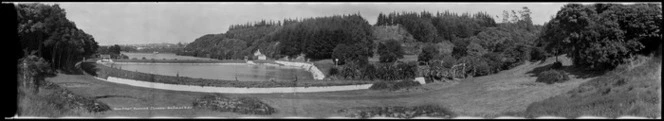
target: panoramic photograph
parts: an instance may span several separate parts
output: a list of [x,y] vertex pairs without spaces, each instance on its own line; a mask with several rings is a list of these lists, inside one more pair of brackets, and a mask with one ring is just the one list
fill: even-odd
[[661,119],[662,4],[643,2],[560,2],[538,3],[483,2],[461,3],[431,2],[136,2],[2,2],[14,12],[15,25],[17,46],[14,53],[19,57],[15,61],[17,94],[15,115],[5,119],[50,118],[257,118],[265,119],[302,118],[326,119],[333,118],[368,119],[465,119],[470,118],[493,119],[513,118],[520,119],[540,119],[555,118],[574,119],[597,118],[620,119]]

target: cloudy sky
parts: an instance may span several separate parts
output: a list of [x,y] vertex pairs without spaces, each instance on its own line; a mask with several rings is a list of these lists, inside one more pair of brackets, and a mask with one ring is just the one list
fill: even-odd
[[370,24],[374,24],[379,13],[388,13],[394,11],[412,11],[419,12],[425,10],[433,13],[447,10],[458,13],[469,12],[473,13],[483,11],[491,15],[501,15],[503,10],[519,10],[525,6],[531,10],[534,24],[542,24],[550,19],[565,3],[212,3],[208,2],[200,3],[164,3],[150,2],[148,3],[56,3],[66,10],[68,19],[76,23],[77,27],[94,36],[99,45],[124,44],[130,44],[191,42],[202,35],[209,34],[223,33],[227,31],[229,25],[258,21],[262,19],[269,20],[282,20],[286,18],[300,18],[337,15],[342,14],[360,13]]

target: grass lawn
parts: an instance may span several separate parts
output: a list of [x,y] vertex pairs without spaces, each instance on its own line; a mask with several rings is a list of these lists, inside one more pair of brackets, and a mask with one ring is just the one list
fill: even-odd
[[[237,96],[256,97],[277,110],[277,112],[267,117],[288,117],[292,116],[319,117],[342,116],[337,110],[354,107],[379,106],[398,106],[437,105],[449,108],[453,112],[461,116],[475,116],[490,117],[501,116],[508,112],[518,112],[525,111],[528,105],[533,102],[537,102],[569,91],[592,78],[579,79],[572,75],[571,80],[564,83],[548,85],[534,82],[536,78],[528,72],[535,68],[544,66],[553,63],[552,58],[543,63],[538,62],[528,63],[493,75],[471,78],[458,81],[427,84],[420,87],[424,91],[397,91],[363,90],[332,92],[310,93],[265,94],[223,94],[227,96]],[[160,90],[137,87],[100,81],[85,75],[65,75],[61,74],[47,80],[61,84],[76,83],[84,86],[71,86],[67,88],[80,95],[89,96],[120,95],[116,97],[98,99],[113,108],[124,107],[139,107],[190,106],[195,99],[207,93],[201,93]],[[226,117],[249,116],[233,113],[223,113],[206,110],[192,109],[184,109],[180,110],[116,110],[98,114],[92,114],[88,116],[128,116],[132,117],[169,116],[181,117],[204,116]]]
[[582,84],[576,89],[549,99],[534,103],[530,105],[524,115],[528,116],[551,115],[555,115],[573,118],[585,115],[609,117],[615,118],[621,116],[645,116],[653,118],[657,117],[661,117],[661,59],[657,58],[651,58],[650,60],[646,60],[641,63],[636,63],[632,65],[627,64],[606,74]]

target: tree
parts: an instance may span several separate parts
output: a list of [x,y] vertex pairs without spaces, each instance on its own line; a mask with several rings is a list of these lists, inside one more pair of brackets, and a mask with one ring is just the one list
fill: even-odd
[[471,56],[476,56],[478,57],[483,55],[488,52],[487,51],[486,49],[485,49],[480,45],[474,42],[471,42],[466,48],[467,53]]
[[344,44],[340,44],[335,47],[335,48],[332,55],[333,55],[332,59],[339,59],[339,64],[344,64],[350,62],[357,64],[361,66],[368,64],[368,58],[372,52],[363,46],[359,44],[349,45]]
[[33,51],[32,53],[28,54],[26,49],[24,56],[24,57],[18,60],[18,77],[19,85],[26,88],[33,89],[35,94],[39,92],[39,87],[42,86],[45,80],[44,79],[47,75],[52,74],[51,68],[49,67],[49,63],[44,59],[33,54],[38,51]]
[[109,48],[109,53],[114,54],[120,54],[122,50],[120,46],[116,44],[110,47]]
[[[603,5],[591,5],[569,4],[564,6],[548,24],[542,40],[546,43],[548,48],[555,50],[553,54],[564,53],[573,59],[575,65],[601,70],[612,68],[622,63],[626,62],[625,58],[629,58],[644,50],[656,50],[657,44],[661,44],[661,34],[659,29],[661,25],[661,6],[644,4],[628,5],[611,4]],[[644,44],[656,44],[648,48]],[[652,40],[660,41],[656,42]]]
[[387,41],[379,44],[378,49],[378,54],[380,55],[379,60],[380,62],[385,63],[395,62],[397,60],[404,57],[404,50],[403,50],[400,42],[395,40],[389,40]]
[[520,21],[519,19],[520,24],[518,24],[528,29],[532,29],[532,19],[530,15],[531,13],[527,6],[526,8],[525,6],[519,11],[520,17]]
[[438,49],[433,45],[432,45],[428,44],[430,45],[425,45],[422,49],[421,53],[418,56],[418,61],[427,63],[434,58],[434,56],[438,55],[439,53]]
[[29,4],[18,4],[16,5],[18,25],[18,42],[21,46],[18,51],[26,50],[31,52],[36,51],[38,57],[41,57],[49,62],[52,68],[68,70],[72,68],[74,64],[83,58],[93,55],[96,51],[98,46],[93,37],[82,30],[77,28],[75,24],[66,18],[66,12],[60,8],[58,4],[50,5],[35,3]]

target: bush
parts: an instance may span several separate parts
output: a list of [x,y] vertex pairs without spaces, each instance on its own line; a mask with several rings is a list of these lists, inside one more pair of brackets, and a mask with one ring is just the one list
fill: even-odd
[[369,64],[369,65],[364,66],[361,70],[361,72],[363,76],[364,79],[373,80],[379,77],[377,76],[376,72],[376,69],[374,65]]
[[400,106],[380,107],[356,107],[344,109],[339,110],[338,112],[344,113],[345,116],[359,118],[368,118],[376,116],[382,116],[402,118],[411,118],[421,116],[435,117],[450,118],[456,116],[450,110],[444,107],[433,105],[419,105],[421,106],[405,107]]
[[545,60],[549,55],[550,54],[546,52],[543,48],[539,47],[532,47],[532,49],[530,55],[530,61],[534,61]]
[[496,73],[502,70],[501,65],[503,65],[502,58],[503,58],[502,54],[493,52],[492,53],[488,53],[482,56],[484,57],[491,69],[491,72],[489,73]]
[[269,115],[275,112],[275,109],[255,98],[242,97],[238,98],[234,97],[227,97],[219,95],[207,95],[197,99],[193,103],[193,107],[198,108],[209,109],[221,112],[234,112],[244,114],[252,114],[265,115]]
[[404,50],[402,49],[401,42],[394,40],[389,40],[387,41],[379,44],[378,49],[377,51],[380,56],[379,59],[380,62],[385,63],[394,62],[399,59],[404,57]]
[[425,45],[422,49],[421,53],[418,56],[418,61],[425,62],[427,62],[434,58],[434,56],[439,54],[439,52],[434,45],[428,44],[430,45]]
[[376,66],[375,77],[379,78],[377,79],[390,80],[396,80],[397,78],[396,69],[391,65],[393,64],[377,64]]
[[328,70],[328,74],[331,75],[337,75],[339,73],[339,69],[335,67],[332,67]]
[[464,74],[470,74],[474,76],[480,76],[487,75],[492,73],[492,66],[488,65],[490,64],[488,59],[481,57],[469,56],[465,56],[461,58],[460,57],[459,62],[466,63],[466,67],[467,66]]
[[537,79],[536,82],[541,82],[549,84],[564,82],[569,80],[569,79],[568,75],[561,71],[557,70],[547,70],[549,71],[545,71],[539,74]]
[[561,69],[562,67],[562,63],[558,61],[556,61],[556,63],[555,61],[551,67],[551,69]]
[[405,88],[417,86],[420,86],[421,84],[415,81],[407,80],[402,80],[398,81],[382,81],[374,83],[369,89],[374,90],[382,90],[386,89],[391,91]]
[[340,71],[340,76],[346,79],[358,79],[362,77],[361,74],[361,66],[358,64],[354,62],[347,62],[342,68]]
[[397,72],[397,79],[412,79],[416,76],[417,70],[417,64],[414,62],[407,62],[405,63],[399,63],[395,66],[397,67],[396,69],[398,70],[393,70]]
[[443,56],[441,60],[443,61],[442,65],[443,63],[443,67],[447,68],[451,68],[455,64],[457,63],[456,57],[455,59],[452,55],[448,54],[447,54],[443,55]]

